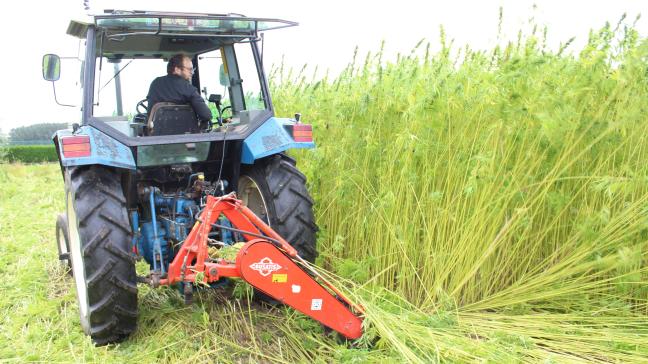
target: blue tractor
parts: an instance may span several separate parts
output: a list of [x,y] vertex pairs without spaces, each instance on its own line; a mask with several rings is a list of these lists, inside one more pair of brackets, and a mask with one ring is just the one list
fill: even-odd
[[[305,176],[296,168],[295,161],[283,153],[289,148],[314,148],[311,126],[301,123],[299,113],[293,118],[276,118],[262,61],[262,31],[298,25],[293,22],[274,19],[251,18],[235,14],[197,14],[110,10],[95,16],[88,23],[72,21],[66,31],[85,45],[85,53],[71,61],[81,64],[80,92],[82,96],[80,122],[68,130],[60,130],[53,136],[65,185],[66,212],[59,215],[56,224],[59,259],[71,268],[76,286],[82,329],[98,345],[121,341],[135,330],[138,314],[137,301],[138,283],[155,283],[165,279],[170,263],[197,220],[208,196],[224,196],[234,191],[243,203],[280,235],[306,260],[312,262],[316,256],[316,227]],[[165,73],[166,59],[178,53],[189,55],[195,68],[191,83],[208,99],[214,122],[200,122],[191,106],[160,103],[149,111],[145,100],[134,102],[130,110],[122,101],[145,99],[151,79]],[[241,240],[226,217],[221,217],[209,235],[209,242],[221,247]],[[43,57],[43,77],[54,85],[60,79],[64,58],[49,53]],[[151,266],[148,276],[136,276],[135,261],[141,257]],[[186,283],[183,292],[190,301],[192,286]]]

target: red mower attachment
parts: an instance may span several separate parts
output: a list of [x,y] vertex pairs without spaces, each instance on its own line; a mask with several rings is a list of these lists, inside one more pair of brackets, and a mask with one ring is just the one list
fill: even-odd
[[[219,197],[208,196],[206,206],[169,267],[167,279],[160,279],[160,285],[168,285],[181,282],[191,283],[200,282],[208,283],[217,281],[224,277],[233,277],[240,278],[274,299],[295,309],[312,318],[349,339],[356,339],[362,337],[362,322],[363,308],[354,304],[299,256],[296,250],[236,198],[234,193]],[[221,259],[215,261],[209,257],[208,244],[208,235],[221,214],[228,218],[236,231],[242,234],[247,242],[238,252],[235,263]]]

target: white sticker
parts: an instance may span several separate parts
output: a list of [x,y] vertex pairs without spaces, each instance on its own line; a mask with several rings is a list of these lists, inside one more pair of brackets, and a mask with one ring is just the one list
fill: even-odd
[[292,293],[297,294],[298,292],[299,294],[301,290],[301,286],[297,285],[292,285]]
[[322,310],[322,299],[312,299],[311,306],[311,310],[314,311],[318,311]]

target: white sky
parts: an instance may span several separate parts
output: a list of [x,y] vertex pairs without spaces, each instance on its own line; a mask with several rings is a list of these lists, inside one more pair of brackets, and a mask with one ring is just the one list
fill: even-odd
[[[264,62],[268,66],[280,62],[283,55],[287,65],[299,68],[307,63],[311,72],[316,64],[337,73],[350,61],[355,47],[359,46],[362,59],[368,51],[377,52],[382,39],[386,41],[386,60],[394,59],[397,52],[408,53],[423,37],[436,46],[438,42],[440,25],[444,25],[448,39],[454,39],[456,45],[468,44],[473,48],[482,49],[491,48],[496,42],[499,6],[504,8],[503,34],[508,39],[515,39],[519,29],[528,30],[529,19],[533,17],[536,23],[548,26],[548,43],[554,47],[574,36],[576,40],[571,49],[577,49],[584,43],[591,28],[599,29],[607,21],[615,24],[625,12],[631,23],[640,12],[648,18],[648,1],[644,0],[571,1],[567,0],[486,0],[422,1],[408,0],[390,1],[326,0],[320,1],[290,0],[249,0],[227,1],[219,0],[89,1],[93,9],[105,9],[188,11],[219,13],[240,13],[250,16],[286,19],[300,22],[300,27],[271,31],[266,34]],[[55,105],[51,84],[41,78],[41,58],[44,53],[55,53],[61,56],[76,56],[79,41],[65,34],[70,18],[83,19],[83,0],[25,0],[13,2],[0,23],[4,51],[0,59],[0,69],[4,70],[0,92],[0,132],[7,133],[11,128],[42,122],[78,122],[80,113],[78,108],[67,108]],[[643,37],[648,36],[648,19],[641,19],[638,23],[638,29]],[[78,94],[59,95],[59,101],[79,103]],[[125,100],[125,110],[134,107]]]

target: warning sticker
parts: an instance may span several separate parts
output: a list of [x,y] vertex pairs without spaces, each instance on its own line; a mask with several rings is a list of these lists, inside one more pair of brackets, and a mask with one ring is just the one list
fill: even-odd
[[272,283],[286,283],[287,281],[287,274],[273,274],[272,277]]
[[318,311],[322,310],[322,299],[312,299],[311,306],[311,310],[314,311]]

